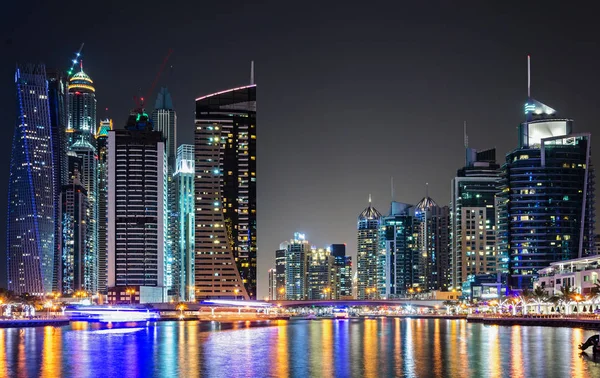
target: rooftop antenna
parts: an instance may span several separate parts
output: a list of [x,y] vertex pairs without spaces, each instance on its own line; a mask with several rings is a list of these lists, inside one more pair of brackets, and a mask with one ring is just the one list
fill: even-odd
[[429,196],[428,191],[428,183],[426,183],[426,198],[430,197]]
[[81,55],[82,50],[84,46],[84,44],[83,42],[80,46],[79,50],[75,53],[75,59],[72,60],[72,63],[70,69],[68,70],[68,74],[69,76],[72,75],[73,71],[74,68],[77,63],[79,58]]
[[528,99],[530,96],[531,79],[530,60],[530,55],[527,55],[527,81]]
[[393,203],[394,200],[394,191],[393,176],[391,178],[391,199]]
[[369,194],[369,203],[370,205],[372,201],[371,198],[371,194]]
[[252,59],[251,64],[250,82],[250,85],[254,85],[254,62]]
[[464,147],[467,148],[468,148],[468,142],[467,127],[467,123],[468,122],[464,121]]

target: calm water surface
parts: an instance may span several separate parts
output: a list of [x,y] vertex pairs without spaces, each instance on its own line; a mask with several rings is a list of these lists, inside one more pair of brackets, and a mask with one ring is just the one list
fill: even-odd
[[0,329],[0,377],[249,377],[490,377],[600,377],[600,363],[578,353],[577,345],[596,332],[566,328],[524,327],[505,327],[470,324],[463,320],[401,319],[375,319],[371,320],[325,320],[280,322],[275,327],[245,328],[243,324],[232,330],[208,330],[197,322],[165,322],[149,328],[106,330],[80,323],[60,328]]

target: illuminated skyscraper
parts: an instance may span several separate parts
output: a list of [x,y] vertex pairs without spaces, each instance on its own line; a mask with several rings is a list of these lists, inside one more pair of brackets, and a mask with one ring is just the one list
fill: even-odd
[[286,249],[280,249],[276,250],[275,265],[275,278],[276,282],[275,283],[276,287],[274,300],[275,299],[281,300],[285,299],[285,288],[286,266]]
[[466,147],[466,159],[465,166],[457,171],[456,177],[452,180],[450,212],[451,222],[451,259],[452,263],[451,288],[460,289],[462,285],[470,276],[495,273],[507,269],[507,256],[498,256],[496,245],[496,216],[497,212],[496,197],[500,181],[500,167],[496,162],[496,150],[492,149],[480,151]]
[[96,271],[93,264],[89,262],[95,257],[89,255],[90,251],[87,228],[88,227],[89,207],[86,190],[80,180],[83,161],[75,152],[68,152],[69,178],[69,183],[61,188],[61,198],[60,217],[61,231],[57,236],[61,241],[62,249],[60,259],[61,267],[57,278],[58,284],[57,291],[66,295],[72,295],[77,291],[82,290],[94,293],[95,283],[94,279]]
[[306,299],[307,293],[307,255],[310,251],[311,246],[305,239],[305,235],[300,233],[296,232],[293,239],[280,245],[280,250],[285,250],[285,300],[302,300]]
[[108,132],[113,129],[113,122],[111,119],[101,120],[96,135],[96,142],[98,150],[98,235],[98,288],[100,293],[107,294],[107,213],[108,209],[107,205],[108,199],[108,166],[107,162],[108,148]]
[[196,99],[195,163],[196,175],[195,187],[196,197],[196,298],[216,297],[221,298],[242,297],[248,299],[256,297],[256,131],[256,85],[249,85],[204,96]]
[[177,218],[174,226],[169,228],[177,230],[174,239],[178,241],[173,251],[173,286],[174,294],[183,300],[190,301],[194,301],[195,257],[194,251],[195,237],[194,178],[195,173],[194,164],[194,146],[185,144],[179,146],[177,150],[176,169],[173,179],[177,196],[177,202],[178,206],[176,210]]
[[167,173],[164,141],[161,133],[154,130],[147,114],[142,109],[131,113],[125,129],[109,131],[108,142],[108,247],[108,279],[109,295],[113,287],[120,288],[132,286],[142,286],[153,292],[152,296],[165,300],[167,283],[165,246]]
[[95,88],[92,80],[82,69],[68,78],[68,119],[67,132],[69,136],[69,147],[83,136],[83,140],[93,145],[95,142],[94,137],[96,130],[96,107]]
[[593,236],[595,220],[594,203],[594,171],[591,165],[591,135],[587,133],[572,133],[572,119],[558,117],[555,110],[529,97],[525,107],[526,121],[519,126],[519,147],[507,155],[502,174],[500,203],[499,242],[500,253],[507,256],[511,288],[516,289],[531,288],[533,279],[538,270],[546,267],[553,262],[588,256],[593,250]]
[[17,121],[14,129],[8,188],[7,241],[8,289],[19,295],[25,293],[40,295],[52,291],[56,283],[54,279],[55,265],[55,209],[57,197],[55,196],[57,175],[54,170],[54,146],[50,115],[48,85],[44,65],[17,66],[15,78],[17,101]]
[[348,299],[352,298],[352,267],[351,256],[346,255],[346,244],[332,244],[329,249],[334,259],[334,267],[335,273],[334,286],[332,286],[332,299]]
[[357,229],[358,248],[357,255],[357,299],[368,299],[377,297],[377,269],[379,249],[379,230],[381,215],[371,204],[371,200],[369,196],[369,206],[358,216]]

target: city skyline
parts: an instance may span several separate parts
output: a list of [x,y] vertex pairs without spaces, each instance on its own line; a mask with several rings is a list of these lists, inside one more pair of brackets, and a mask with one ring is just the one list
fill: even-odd
[[[566,117],[574,119],[578,130],[595,132],[594,111],[590,108],[599,80],[592,75],[595,50],[571,43],[586,38],[585,25],[576,30],[550,30],[550,26],[524,34],[523,17],[515,13],[509,16],[512,24],[506,38],[489,31],[490,44],[476,44],[486,39],[474,35],[471,26],[480,21],[452,22],[447,37],[442,36],[440,26],[420,37],[413,33],[418,48],[389,36],[386,40],[389,45],[403,47],[407,53],[390,55],[388,47],[377,46],[378,33],[367,33],[356,42],[362,55],[376,56],[375,62],[367,62],[356,56],[341,60],[333,55],[352,50],[343,42],[351,39],[334,33],[330,25],[322,42],[311,48],[307,57],[292,56],[297,62],[283,58],[272,59],[264,43],[251,57],[257,61],[257,78],[261,85],[261,107],[258,155],[261,180],[258,190],[259,216],[258,257],[259,297],[266,295],[267,269],[273,265],[275,248],[286,236],[297,230],[310,234],[313,242],[319,246],[339,241],[348,243],[348,252],[355,257],[355,218],[371,192],[375,207],[385,209],[389,201],[389,176],[396,178],[396,200],[415,204],[424,194],[424,183],[429,181],[431,196],[442,206],[450,200],[450,181],[462,163],[462,122],[466,119],[469,125],[470,145],[479,148],[497,147],[499,163],[517,144],[514,130],[523,119],[521,110],[526,98],[525,54],[532,53],[532,95],[551,105]],[[11,62],[45,61],[48,67],[61,68],[67,64],[73,49],[85,40],[84,60],[89,61],[89,69],[98,85],[98,119],[109,117],[121,126],[133,104],[130,99],[140,86],[145,90],[150,84],[169,42],[164,40],[164,52],[157,47],[146,61],[156,62],[145,67],[133,59],[135,65],[126,62],[130,52],[116,58],[102,57],[108,41],[100,43],[100,36],[87,32],[63,43],[46,47],[26,44],[31,51],[24,52],[20,46],[27,37],[15,34],[6,45]],[[234,63],[203,63],[191,83],[169,86],[177,103],[183,142],[190,143],[193,130],[193,97],[203,93],[212,93],[247,81],[247,66],[238,60]],[[172,80],[184,81],[190,64],[196,64],[202,57],[183,62],[191,54],[177,41],[173,58]],[[14,91],[4,91],[1,98],[3,114],[14,113]],[[306,175],[314,184],[305,189],[285,184],[299,175]],[[360,159],[353,152],[370,145],[370,154],[381,163]],[[109,79],[112,75],[130,75],[134,66],[140,71],[120,85]],[[562,47],[570,59],[549,61],[556,49]],[[298,35],[298,25],[291,25],[291,40],[299,42],[310,38]],[[444,58],[435,60],[440,72],[434,72],[431,60],[437,47]],[[3,68],[0,77],[7,89],[13,76]],[[488,28],[501,30],[503,18],[499,17]],[[313,120],[298,122],[307,111],[315,115]],[[15,117],[2,115],[5,124],[13,126]],[[298,95],[278,96],[293,87]],[[343,101],[338,101],[335,94],[350,93]],[[114,73],[109,68],[121,65],[123,73]],[[428,138],[427,144],[416,148],[410,147]],[[357,172],[368,176],[363,180],[355,179]],[[256,39],[261,28],[247,37]],[[450,43],[449,49],[435,39]],[[321,56],[325,64],[314,65]],[[258,21],[265,22],[258,8]],[[280,46],[282,39],[275,39],[275,47]],[[541,41],[533,46],[529,38]],[[7,177],[7,163],[1,173]],[[281,143],[289,138],[295,144]],[[315,152],[305,153],[307,145]],[[462,98],[453,97],[463,93],[469,93]],[[238,35],[241,45],[246,37]],[[211,44],[207,49],[221,50]],[[457,42],[463,34],[466,42]],[[366,134],[362,125],[370,125]],[[279,211],[287,216],[273,216]],[[6,198],[6,187],[0,193]],[[337,137],[341,143],[331,144]],[[6,140],[4,151],[10,150]],[[522,34],[530,37],[521,41]]]

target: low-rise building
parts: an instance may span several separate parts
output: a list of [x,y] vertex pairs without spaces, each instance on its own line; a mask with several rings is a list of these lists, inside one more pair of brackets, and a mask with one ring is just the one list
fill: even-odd
[[534,286],[542,287],[549,295],[556,295],[560,294],[563,287],[568,286],[573,290],[581,294],[589,294],[597,285],[600,274],[600,256],[596,255],[575,259],[560,261],[551,263],[549,267],[539,270]]

